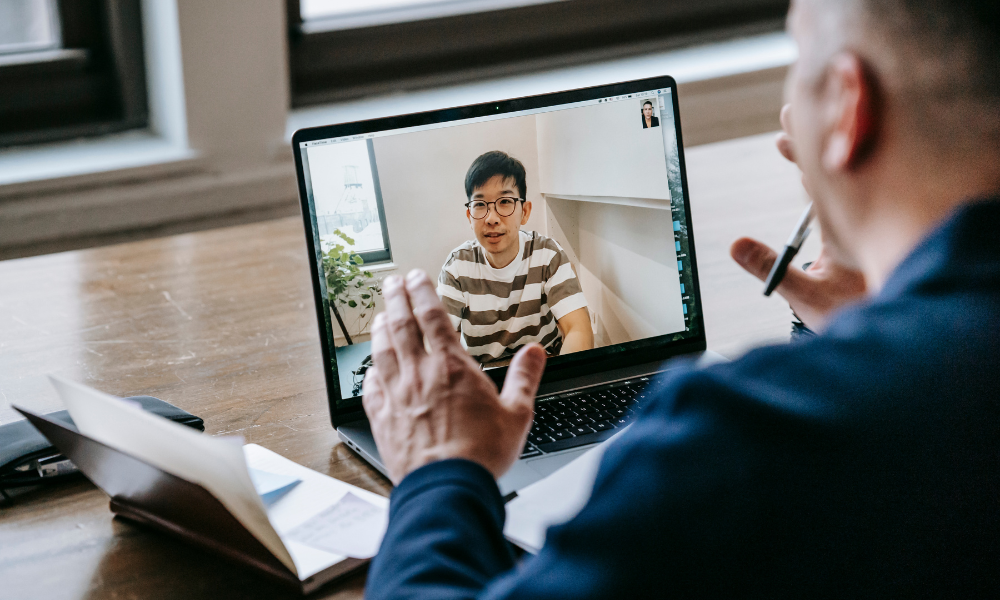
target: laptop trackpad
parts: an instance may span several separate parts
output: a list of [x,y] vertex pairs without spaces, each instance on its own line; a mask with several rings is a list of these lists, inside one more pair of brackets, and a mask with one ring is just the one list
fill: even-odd
[[544,478],[581,455],[594,446],[589,446],[554,455],[544,455],[536,458],[521,460],[514,463],[509,471],[500,478],[497,483],[502,496],[507,496],[510,492],[518,490]]
[[514,463],[510,470],[497,481],[502,496],[506,496],[511,492],[521,489],[546,477],[580,456],[593,447],[593,444],[585,447],[579,448],[553,455],[544,455],[536,458],[520,460]]
[[536,472],[542,478],[546,477],[574,460],[595,446],[589,444],[588,446],[579,448],[554,455],[548,455],[525,460],[526,465]]

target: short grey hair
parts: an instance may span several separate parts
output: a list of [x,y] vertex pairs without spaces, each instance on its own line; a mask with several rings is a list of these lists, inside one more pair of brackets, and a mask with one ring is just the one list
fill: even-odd
[[921,126],[939,142],[961,143],[970,137],[985,141],[991,137],[995,143],[1000,137],[1000,0],[821,0],[829,8],[836,6],[848,11],[849,19],[859,26],[861,38],[855,42],[878,52],[875,68],[883,68],[885,72],[878,73],[892,89],[886,91],[903,97]]

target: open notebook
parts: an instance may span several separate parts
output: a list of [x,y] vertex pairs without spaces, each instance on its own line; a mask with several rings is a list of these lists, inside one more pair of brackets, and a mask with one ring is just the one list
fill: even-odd
[[306,593],[366,563],[376,553],[387,524],[388,499],[301,466],[259,446],[242,444],[242,438],[211,437],[151,414],[123,400],[53,376],[52,381],[78,429],[15,406],[94,483],[111,497],[111,510],[119,516],[152,526],[262,571]]

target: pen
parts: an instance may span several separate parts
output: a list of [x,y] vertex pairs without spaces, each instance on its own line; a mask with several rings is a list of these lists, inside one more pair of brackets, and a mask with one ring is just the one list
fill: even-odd
[[811,202],[800,219],[796,229],[789,239],[781,255],[775,262],[765,282],[766,287],[764,293],[768,297],[781,282],[791,261],[799,251],[804,241],[811,231],[809,227],[814,215],[813,205]]

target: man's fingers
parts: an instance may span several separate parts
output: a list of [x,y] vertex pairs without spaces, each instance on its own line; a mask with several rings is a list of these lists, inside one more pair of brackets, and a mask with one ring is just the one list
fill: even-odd
[[424,351],[422,333],[416,319],[413,314],[411,304],[402,277],[394,275],[386,278],[383,288],[383,296],[385,303],[384,316],[393,348],[399,361],[406,361],[422,355]]
[[[388,330],[386,317],[384,313],[378,313],[373,320],[371,332],[371,344],[373,362],[382,376],[389,380],[395,379],[399,371],[398,359]],[[366,381],[370,378],[373,367],[366,372]]]
[[367,371],[363,382],[362,397],[362,401],[363,407],[370,420],[380,411],[385,401],[385,396],[379,381],[379,374],[376,367],[370,367]]
[[750,238],[741,238],[734,242],[730,249],[731,257],[743,268],[762,281],[766,279],[777,257],[777,253],[765,244]]
[[[767,277],[777,258],[777,252],[761,242],[748,238],[741,238],[732,244],[730,251],[732,258],[746,270],[762,281],[766,281]],[[790,265],[776,291],[792,304],[812,296],[818,283],[803,271]]]
[[543,373],[547,357],[544,349],[537,342],[526,346],[517,352],[509,367],[500,396],[502,402],[509,408],[526,408],[530,410],[534,403],[534,399]]
[[406,285],[413,311],[418,323],[432,350],[438,351],[460,343],[454,328],[429,276],[423,270],[413,270],[407,276]]

